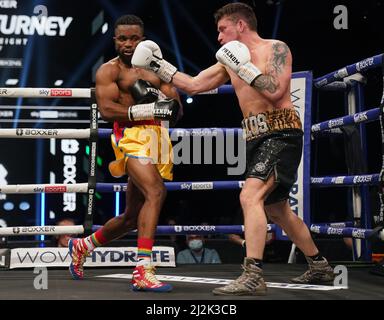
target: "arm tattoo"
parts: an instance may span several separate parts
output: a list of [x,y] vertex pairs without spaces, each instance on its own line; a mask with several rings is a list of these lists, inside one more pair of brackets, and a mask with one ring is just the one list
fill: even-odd
[[274,76],[266,74],[267,75],[262,74],[264,75],[260,75],[255,81],[254,80],[253,87],[260,91],[262,91],[266,90],[271,93],[272,93],[276,92],[278,85],[277,81],[274,77]]
[[282,69],[283,69],[286,63],[286,59],[288,54],[288,50],[289,50],[286,44],[284,43],[277,42],[272,45],[273,51],[272,67],[276,72],[278,74],[282,73]]
[[257,90],[262,91],[266,90],[271,93],[273,93],[277,91],[279,84],[278,75],[282,73],[285,66],[289,50],[287,45],[281,42],[277,42],[272,45],[273,54],[266,67],[266,73],[260,76],[254,81],[253,85]]

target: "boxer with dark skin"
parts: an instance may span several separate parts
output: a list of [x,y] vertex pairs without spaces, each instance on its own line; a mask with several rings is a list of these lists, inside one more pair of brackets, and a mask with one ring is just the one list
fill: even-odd
[[217,10],[215,17],[218,33],[218,41],[222,46],[216,53],[217,63],[192,77],[179,71],[162,58],[160,48],[152,41],[144,41],[138,46],[131,63],[147,70],[151,70],[161,78],[167,80],[190,95],[214,89],[230,81],[234,89],[244,118],[242,125],[245,134],[247,154],[247,166],[246,179],[240,195],[240,202],[243,210],[246,246],[246,256],[243,266],[244,271],[240,277],[228,285],[212,290],[215,295],[265,295],[267,290],[263,277],[262,264],[267,228],[267,217],[285,231],[289,237],[304,253],[309,264],[309,270],[303,275],[291,280],[297,283],[319,283],[330,282],[334,280],[333,270],[317,248],[305,223],[292,211],[288,201],[290,189],[296,180],[298,168],[302,153],[302,137],[303,133],[300,118],[295,110],[290,97],[290,85],[292,69],[292,55],[287,45],[281,41],[261,38],[257,32],[257,22],[252,8],[242,3],[231,3]]
[[179,116],[181,103],[177,91],[172,85],[161,80],[150,71],[133,67],[131,63],[131,59],[137,45],[144,40],[144,27],[141,19],[133,15],[125,15],[116,20],[114,42],[118,56],[103,64],[96,73],[96,97],[99,110],[103,119],[109,122],[114,122],[112,142],[116,157],[116,161],[111,162],[109,168],[112,175],[118,177],[124,175],[129,175],[126,194],[126,207],[124,213],[111,219],[100,229],[88,238],[70,240],[70,252],[73,259],[70,270],[74,279],[83,279],[83,265],[86,255],[96,247],[107,243],[122,236],[133,229],[138,229],[138,263],[133,273],[132,288],[136,291],[146,291],[167,292],[173,288],[168,284],[162,283],[155,278],[154,269],[151,265],[151,253],[160,212],[166,196],[166,190],[163,179],[172,180],[172,166],[171,157],[164,163],[159,163],[150,157],[146,149],[148,142],[146,134],[142,140],[143,132],[155,133],[156,140],[149,142],[157,145],[159,138],[162,144],[161,152],[165,150],[171,152],[171,147],[167,128],[162,128],[160,120],[171,120],[163,117],[157,118],[154,114],[159,108],[166,109],[172,113],[172,120]]

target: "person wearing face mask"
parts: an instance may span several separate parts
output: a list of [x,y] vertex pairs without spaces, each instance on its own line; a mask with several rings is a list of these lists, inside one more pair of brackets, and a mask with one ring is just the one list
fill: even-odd
[[179,252],[176,260],[178,264],[220,264],[221,260],[218,253],[215,249],[211,249],[204,247],[204,239],[202,235],[186,235],[186,243],[188,248]]
[[[77,235],[65,234],[61,234],[63,235],[58,235],[54,238],[53,242],[54,246],[61,248],[69,247],[68,246],[68,242],[70,238],[75,236]],[[74,220],[70,218],[64,218],[60,220],[59,220],[56,225],[59,226],[75,226],[76,224]]]

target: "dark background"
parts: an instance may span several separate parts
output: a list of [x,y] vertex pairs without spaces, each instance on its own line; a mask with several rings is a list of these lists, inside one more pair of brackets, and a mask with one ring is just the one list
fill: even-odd
[[[29,36],[28,46],[4,47],[0,52],[0,58],[23,58],[23,68],[0,68],[0,87],[5,86],[6,78],[19,78],[18,87],[52,87],[57,78],[63,80],[61,87],[94,87],[94,72],[99,64],[109,60],[115,56],[112,38],[114,20],[124,14],[135,14],[144,19],[146,37],[158,42],[166,59],[183,71],[192,75],[215,63],[215,52],[219,48],[213,12],[229,1],[210,0],[206,1],[197,0],[183,1],[173,0],[89,1],[51,1],[40,1],[18,2],[18,9],[0,9],[0,14],[21,14],[32,15],[35,5],[46,5],[49,16],[72,16],[74,19],[65,37]],[[311,70],[317,77],[384,51],[384,33],[382,25],[384,14],[384,0],[330,1],[297,1],[296,0],[246,1],[253,6],[257,17],[259,34],[265,38],[275,37],[287,43],[293,55],[293,72]],[[165,224],[168,217],[176,217],[180,223],[233,223],[239,215],[238,191],[210,191],[193,193],[179,192],[169,193],[160,222]],[[8,164],[11,173],[7,183],[47,183],[48,175],[47,168],[61,170],[56,161],[44,156],[48,149],[47,142],[6,140],[0,142],[0,162]],[[239,127],[241,115],[234,96],[220,96],[195,96],[192,104],[184,104],[184,118],[179,122],[178,127]],[[345,201],[348,195],[345,188],[315,191],[312,210],[316,221],[344,219],[348,215]],[[324,159],[311,174],[316,176],[346,174],[343,141],[339,138],[319,139],[318,156]],[[175,181],[242,179],[240,177],[226,177],[226,166],[180,165],[175,170]],[[345,115],[342,93],[322,93],[319,105],[314,103],[314,122]],[[30,224],[35,225],[39,210],[38,197],[15,195],[7,198],[16,201],[22,196],[31,201],[31,209],[21,216],[16,209],[5,213],[0,200],[0,219],[5,219],[8,225]],[[368,125],[368,156],[367,171],[371,173],[379,172],[381,167],[380,136],[378,123]],[[382,92],[381,70],[370,71],[366,88],[365,103],[368,109],[378,106]],[[83,100],[76,100],[1,99],[0,104],[35,105],[87,105]],[[98,200],[95,224],[105,223],[114,213],[113,195],[103,194]],[[98,181],[112,182],[106,166],[114,156],[108,140],[100,142],[99,154],[103,161]],[[348,12],[348,30],[336,30],[333,25],[335,5],[346,5]],[[79,156],[78,182],[86,181],[87,157]],[[108,31],[103,34],[100,27],[92,34],[92,21],[102,12],[102,24],[108,23]],[[78,199],[78,211],[69,213],[81,223],[84,212],[84,199]],[[58,123],[43,126],[48,127],[69,127]],[[16,123],[12,126],[25,127],[29,126]],[[83,125],[71,125],[77,129]],[[56,217],[68,215],[63,212]],[[85,142],[80,147],[85,151]],[[371,188],[373,196],[376,189]],[[10,125],[0,124],[4,128]]]

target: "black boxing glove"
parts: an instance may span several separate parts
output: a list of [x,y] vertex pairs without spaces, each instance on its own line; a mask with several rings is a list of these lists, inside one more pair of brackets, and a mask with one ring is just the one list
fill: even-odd
[[177,100],[168,98],[166,99],[156,101],[154,107],[154,117],[156,120],[169,121],[170,125],[170,127],[173,127],[176,123],[178,119],[178,115],[180,107],[179,103]]
[[128,108],[128,118],[130,121],[151,120],[170,121],[170,126],[174,126],[176,123],[180,106],[177,100],[166,98],[168,99],[159,100],[155,102],[151,103],[134,105]]
[[154,102],[158,100],[159,98],[159,90],[153,86],[150,82],[140,79],[134,83],[132,87],[130,87],[130,90],[132,97],[137,104],[142,104]]

